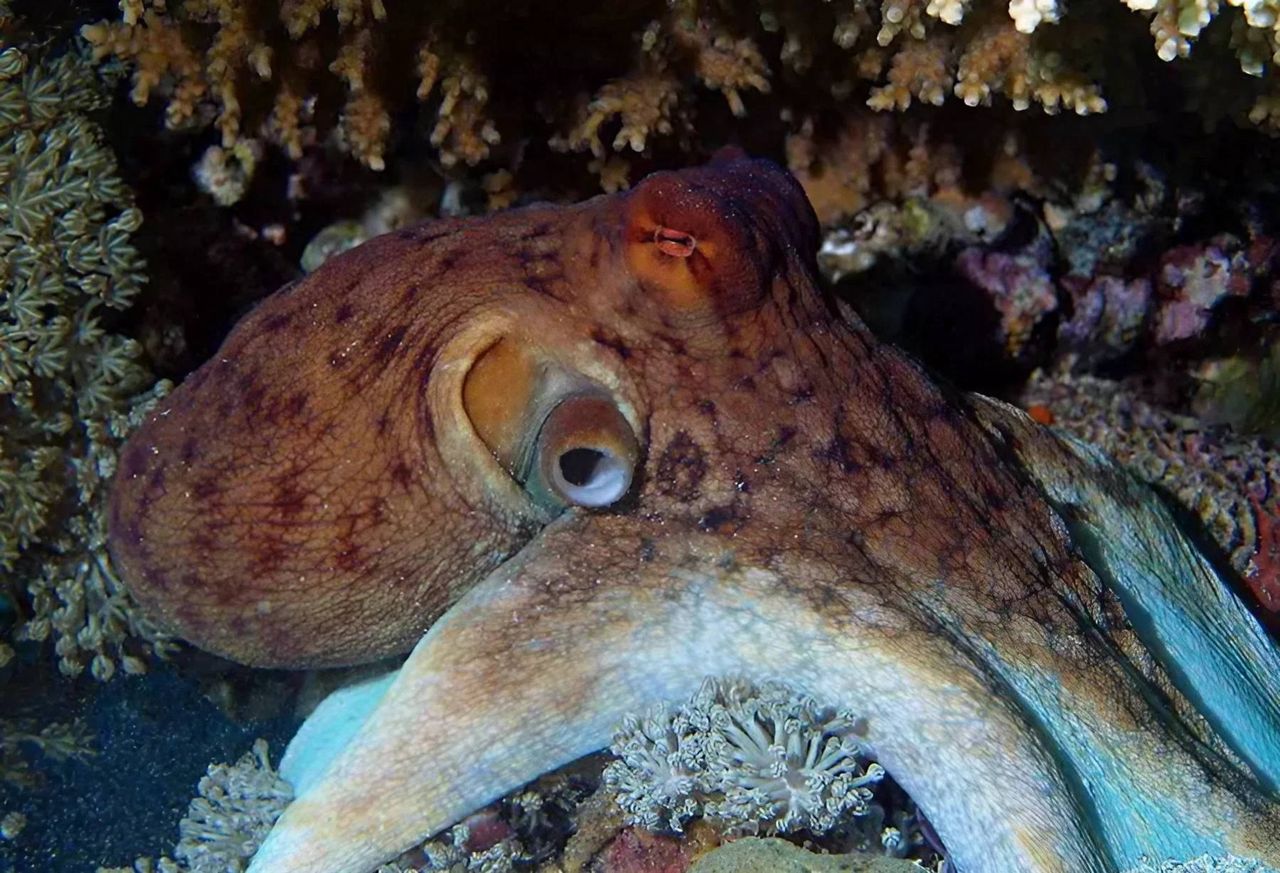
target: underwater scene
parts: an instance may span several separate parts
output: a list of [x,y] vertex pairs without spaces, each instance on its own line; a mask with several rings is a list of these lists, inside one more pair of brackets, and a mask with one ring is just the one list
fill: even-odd
[[1280,873],[1280,52],[1280,0],[436,0],[0,0],[0,873],[768,873]]

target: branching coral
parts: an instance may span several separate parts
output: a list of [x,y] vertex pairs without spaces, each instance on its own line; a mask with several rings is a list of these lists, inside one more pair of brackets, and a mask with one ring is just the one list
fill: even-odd
[[867,813],[873,795],[870,788],[885,775],[880,765],[866,762],[857,739],[858,723],[853,716],[820,707],[811,699],[777,683],[756,689],[741,682],[707,681],[690,701],[673,710],[661,704],[642,716],[626,718],[610,747],[618,759],[607,766],[604,778],[633,825],[681,831],[686,821],[700,814],[734,831],[775,833],[806,829],[817,834],[831,829],[843,819]]
[[[133,98],[140,103],[163,94],[171,127],[214,121],[227,148],[243,136],[268,138],[296,158],[305,146],[336,130],[348,150],[368,167],[383,168],[394,117],[418,103],[433,117],[426,134],[444,165],[478,163],[504,145],[503,163],[515,164],[532,130],[541,129],[556,148],[588,153],[594,169],[614,187],[626,176],[613,154],[648,150],[658,138],[688,149],[697,139],[694,114],[705,109],[699,91],[720,92],[733,116],[742,116],[783,76],[808,81],[811,92],[858,99],[879,110],[901,110],[918,101],[933,106],[955,98],[972,107],[1003,97],[1015,107],[1094,113],[1106,110],[1102,72],[1109,27],[1091,24],[1104,6],[1089,3],[1068,17],[1058,0],[841,0],[804,11],[774,2],[703,3],[638,0],[596,15],[528,0],[489,9],[451,3],[389,8],[378,0],[128,0],[119,21],[92,24],[82,30],[98,56],[124,59],[134,70]],[[1240,87],[1256,98],[1251,116],[1256,124],[1275,125],[1273,64],[1280,59],[1275,0],[1234,0],[1221,12],[1217,0],[1124,0],[1149,18],[1160,58],[1184,57],[1209,20],[1220,14],[1232,17],[1234,47],[1244,72],[1264,81]],[[567,76],[537,78],[539,68],[564,65],[571,53]],[[630,58],[617,51],[617,32],[632,33]],[[503,64],[531,73],[512,82]],[[521,33],[525,44],[512,49],[509,33]],[[572,29],[558,20],[577,15]],[[582,35],[566,43],[568,30]]]
[[[786,139],[786,160],[828,232],[819,255],[819,267],[833,280],[869,269],[882,258],[921,255],[935,257],[950,247],[994,242],[1006,229],[1015,212],[1014,195],[1043,194],[1043,183],[1030,169],[1017,130],[992,128],[978,138],[957,138],[955,125],[910,118],[897,119],[865,110],[844,113],[836,129],[820,133],[810,118]],[[966,173],[965,156],[977,151],[988,157],[984,171]]]
[[143,280],[143,264],[129,238],[142,221],[116,171],[114,160],[86,113],[103,102],[91,68],[73,53],[45,60],[12,43],[0,50],[0,270],[5,286],[0,298],[0,565],[10,589],[25,588],[30,613],[18,637],[40,641],[52,637],[62,670],[75,675],[88,665],[96,678],[107,679],[120,664],[129,673],[144,669],[143,656],[165,642],[139,615],[111,569],[105,549],[104,491],[114,469],[117,446],[148,404],[165,390],[135,396],[153,380],[138,362],[139,343],[110,331],[113,314],[129,307]]

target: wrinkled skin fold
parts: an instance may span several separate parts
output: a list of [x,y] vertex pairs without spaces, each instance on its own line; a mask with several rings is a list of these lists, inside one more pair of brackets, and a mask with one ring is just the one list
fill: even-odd
[[[428,224],[369,242],[266,301],[133,437],[123,456],[111,510],[112,553],[141,603],[192,642],[246,663],[295,667],[355,663],[414,647],[396,676],[339,692],[304,725],[282,764],[299,793],[253,861],[253,873],[367,871],[541,773],[605,746],[622,715],[693,693],[707,674],[780,681],[864,716],[872,754],[913,795],[965,873],[1125,870],[1142,860],[1233,854],[1280,865],[1280,651],[1154,495],[1093,451],[1062,439],[1002,403],[949,392],[821,295],[814,274],[817,225],[798,185],[774,165],[728,154],[701,168],[650,177],[630,192],[568,207],[538,206],[481,219]],[[554,465],[575,444],[609,460],[627,495],[599,509],[575,504],[576,472]]]

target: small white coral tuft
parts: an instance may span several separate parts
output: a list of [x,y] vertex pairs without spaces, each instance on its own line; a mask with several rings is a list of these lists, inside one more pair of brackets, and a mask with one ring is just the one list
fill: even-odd
[[1019,32],[1028,34],[1033,32],[1042,23],[1059,23],[1061,10],[1056,0],[1010,0],[1008,8],[1009,14]]
[[698,815],[720,821],[732,832],[775,833],[806,829],[816,833],[828,831],[845,818],[866,814],[873,796],[871,787],[885,775],[881,766],[865,761],[854,717],[820,706],[812,699],[778,683],[756,688],[742,682],[708,680],[689,702],[673,710],[661,703],[642,717],[628,717],[617,733],[611,750],[620,757],[605,769],[605,780],[632,824],[680,831],[685,821]]

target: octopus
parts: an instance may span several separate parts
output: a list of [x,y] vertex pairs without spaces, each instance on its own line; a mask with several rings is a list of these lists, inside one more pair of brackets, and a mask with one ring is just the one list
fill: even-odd
[[728,150],[699,168],[653,174],[629,191],[572,205],[533,205],[484,217],[429,222],[370,240],[267,299],[236,326],[218,353],[166,399],[122,451],[109,514],[111,554],[134,595],[162,624],[196,645],[244,664],[294,668],[350,665],[411,651],[397,672],[337,692],[300,728],[281,767],[298,792],[253,860],[252,873],[368,871],[538,775],[605,747],[623,715],[691,695],[709,675],[778,682],[859,713],[866,749],[913,796],[964,873],[1122,870],[1144,861],[1234,854],[1280,867],[1280,650],[1232,579],[1152,492],[1106,458],[1000,402],[941,385],[822,291],[814,268],[819,226],[799,184],[778,166]]

